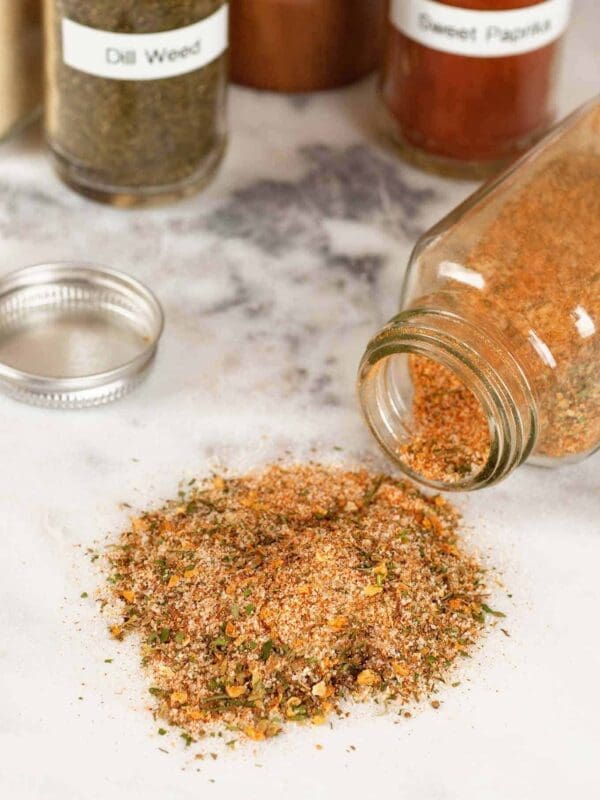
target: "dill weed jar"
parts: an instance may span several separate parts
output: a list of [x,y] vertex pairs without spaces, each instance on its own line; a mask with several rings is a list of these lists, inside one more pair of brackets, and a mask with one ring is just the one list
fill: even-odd
[[367,423],[385,451],[408,476],[437,489],[473,490],[496,483],[530,457],[533,462],[552,465],[583,459],[599,447],[600,437],[600,97],[568,118],[507,172],[477,192],[420,239],[414,250],[405,280],[401,312],[370,341],[359,371],[359,395]]
[[219,0],[179,0],[175,3],[158,0],[45,0],[47,110],[45,127],[57,170],[64,181],[85,195],[117,205],[137,205],[177,198],[197,191],[209,180],[222,158],[226,142],[225,123],[227,24],[227,4]]

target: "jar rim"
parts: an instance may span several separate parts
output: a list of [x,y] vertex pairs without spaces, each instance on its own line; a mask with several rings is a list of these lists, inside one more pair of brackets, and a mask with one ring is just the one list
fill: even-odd
[[[369,428],[383,450],[409,478],[438,491],[469,491],[492,485],[500,481],[527,459],[535,445],[538,433],[537,404],[524,372],[505,345],[497,340],[492,341],[489,333],[452,312],[426,308],[413,308],[397,315],[371,340],[361,362],[358,377],[358,394],[364,417]],[[402,457],[401,448],[409,439],[410,396],[400,386],[389,368],[392,358],[408,357],[412,355],[428,358],[449,369],[474,396],[480,404],[488,424],[490,443],[486,461],[479,470],[451,482],[432,479],[412,469]],[[490,347],[495,355],[489,358]]]

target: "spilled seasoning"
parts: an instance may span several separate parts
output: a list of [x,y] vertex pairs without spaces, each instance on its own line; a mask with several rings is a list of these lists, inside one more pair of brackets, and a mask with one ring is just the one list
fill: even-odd
[[230,478],[216,477],[192,488],[162,509],[137,517],[108,552],[109,578],[107,595],[111,634],[118,639],[130,634],[139,635],[142,660],[155,713],[167,724],[177,726],[188,745],[216,724],[255,740],[275,736],[290,722],[322,724],[347,700],[395,701],[395,708],[431,694],[459,657],[468,655],[484,630],[485,613],[495,613],[485,603],[484,573],[479,563],[461,547],[458,512],[441,497],[427,498],[411,485],[382,475],[309,465],[268,468],[262,473]]

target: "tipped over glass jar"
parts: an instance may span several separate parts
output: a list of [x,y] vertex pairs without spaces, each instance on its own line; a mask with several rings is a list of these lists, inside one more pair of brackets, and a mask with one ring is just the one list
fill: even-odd
[[550,466],[582,460],[600,446],[600,98],[596,98],[555,128],[543,141],[500,177],[480,189],[421,238],[414,249],[404,283],[401,310],[369,343],[359,369],[359,396],[368,425],[384,450],[409,477],[438,490],[471,490],[493,485],[526,461]]

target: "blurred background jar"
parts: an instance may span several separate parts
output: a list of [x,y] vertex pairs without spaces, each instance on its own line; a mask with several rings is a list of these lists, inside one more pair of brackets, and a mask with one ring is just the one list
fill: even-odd
[[231,77],[234,82],[255,88],[287,92],[305,92],[329,89],[349,84],[367,75],[379,66],[384,32],[387,0],[231,0]]
[[226,141],[225,114],[227,72],[228,4],[222,0],[179,0],[173,3],[156,0],[45,0],[46,81],[46,133],[58,173],[65,182],[88,197],[121,206],[149,204],[174,199],[198,191],[212,177],[224,153]]
[[41,69],[42,55],[41,32],[41,0],[0,0],[0,139],[7,138],[34,117],[41,107],[42,90]]
[[382,98],[389,130],[404,156],[424,168],[458,177],[486,177],[523,152],[543,134],[554,118],[554,92],[561,38],[568,24],[572,0],[391,0],[382,86]]

